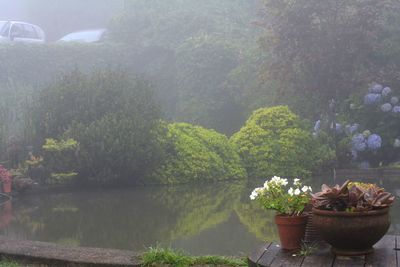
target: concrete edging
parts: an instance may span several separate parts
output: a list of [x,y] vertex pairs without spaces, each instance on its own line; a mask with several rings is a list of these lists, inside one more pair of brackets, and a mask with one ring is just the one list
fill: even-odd
[[46,264],[52,266],[69,266],[112,267],[116,266],[120,267],[124,266],[135,267],[141,266],[140,256],[132,251],[111,249],[96,248],[74,247],[63,246],[45,242],[18,240],[13,240],[0,236],[0,255],[12,260],[20,261],[30,263],[35,263]]

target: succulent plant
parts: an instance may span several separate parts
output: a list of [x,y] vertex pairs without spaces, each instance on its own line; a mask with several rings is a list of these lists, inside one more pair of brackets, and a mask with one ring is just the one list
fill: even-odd
[[387,192],[382,188],[374,184],[358,183],[351,182],[348,180],[341,186],[337,185],[333,187],[330,187],[324,184],[321,189],[323,191],[313,194],[311,193],[313,206],[318,209],[341,211],[358,211],[356,212],[380,209],[390,206],[394,201],[395,197],[391,194]]
[[321,188],[321,192],[316,193],[312,194],[312,202],[314,207],[319,209],[334,210],[338,211],[345,210],[348,204],[349,195],[347,186],[350,182],[349,180],[341,186],[337,185],[333,186],[335,187],[330,187],[324,183]]

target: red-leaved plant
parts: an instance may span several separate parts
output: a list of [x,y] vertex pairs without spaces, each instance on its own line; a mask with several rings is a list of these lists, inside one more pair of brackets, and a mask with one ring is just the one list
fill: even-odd
[[314,208],[326,210],[343,211],[358,212],[385,208],[391,206],[395,199],[393,195],[374,184],[352,182],[348,180],[342,186],[336,185],[333,188],[323,184],[320,192],[312,194],[312,203]]

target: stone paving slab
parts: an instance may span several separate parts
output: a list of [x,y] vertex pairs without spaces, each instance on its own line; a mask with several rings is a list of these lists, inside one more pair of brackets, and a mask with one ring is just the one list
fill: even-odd
[[51,266],[99,266],[104,267],[119,266],[140,267],[140,261],[139,256],[132,251],[111,249],[95,248],[73,247],[63,246],[45,242],[18,240],[14,240],[3,237],[0,236],[0,255],[10,259],[35,262],[47,264]]

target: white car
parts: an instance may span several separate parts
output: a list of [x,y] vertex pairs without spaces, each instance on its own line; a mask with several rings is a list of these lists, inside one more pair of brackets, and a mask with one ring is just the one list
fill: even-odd
[[97,29],[81,31],[70,33],[61,38],[58,42],[68,42],[87,43],[95,43],[103,41],[107,33],[107,30],[103,28],[99,29]]
[[45,43],[45,34],[43,30],[39,26],[24,22],[16,21],[0,21],[0,43],[22,42],[29,43]]

